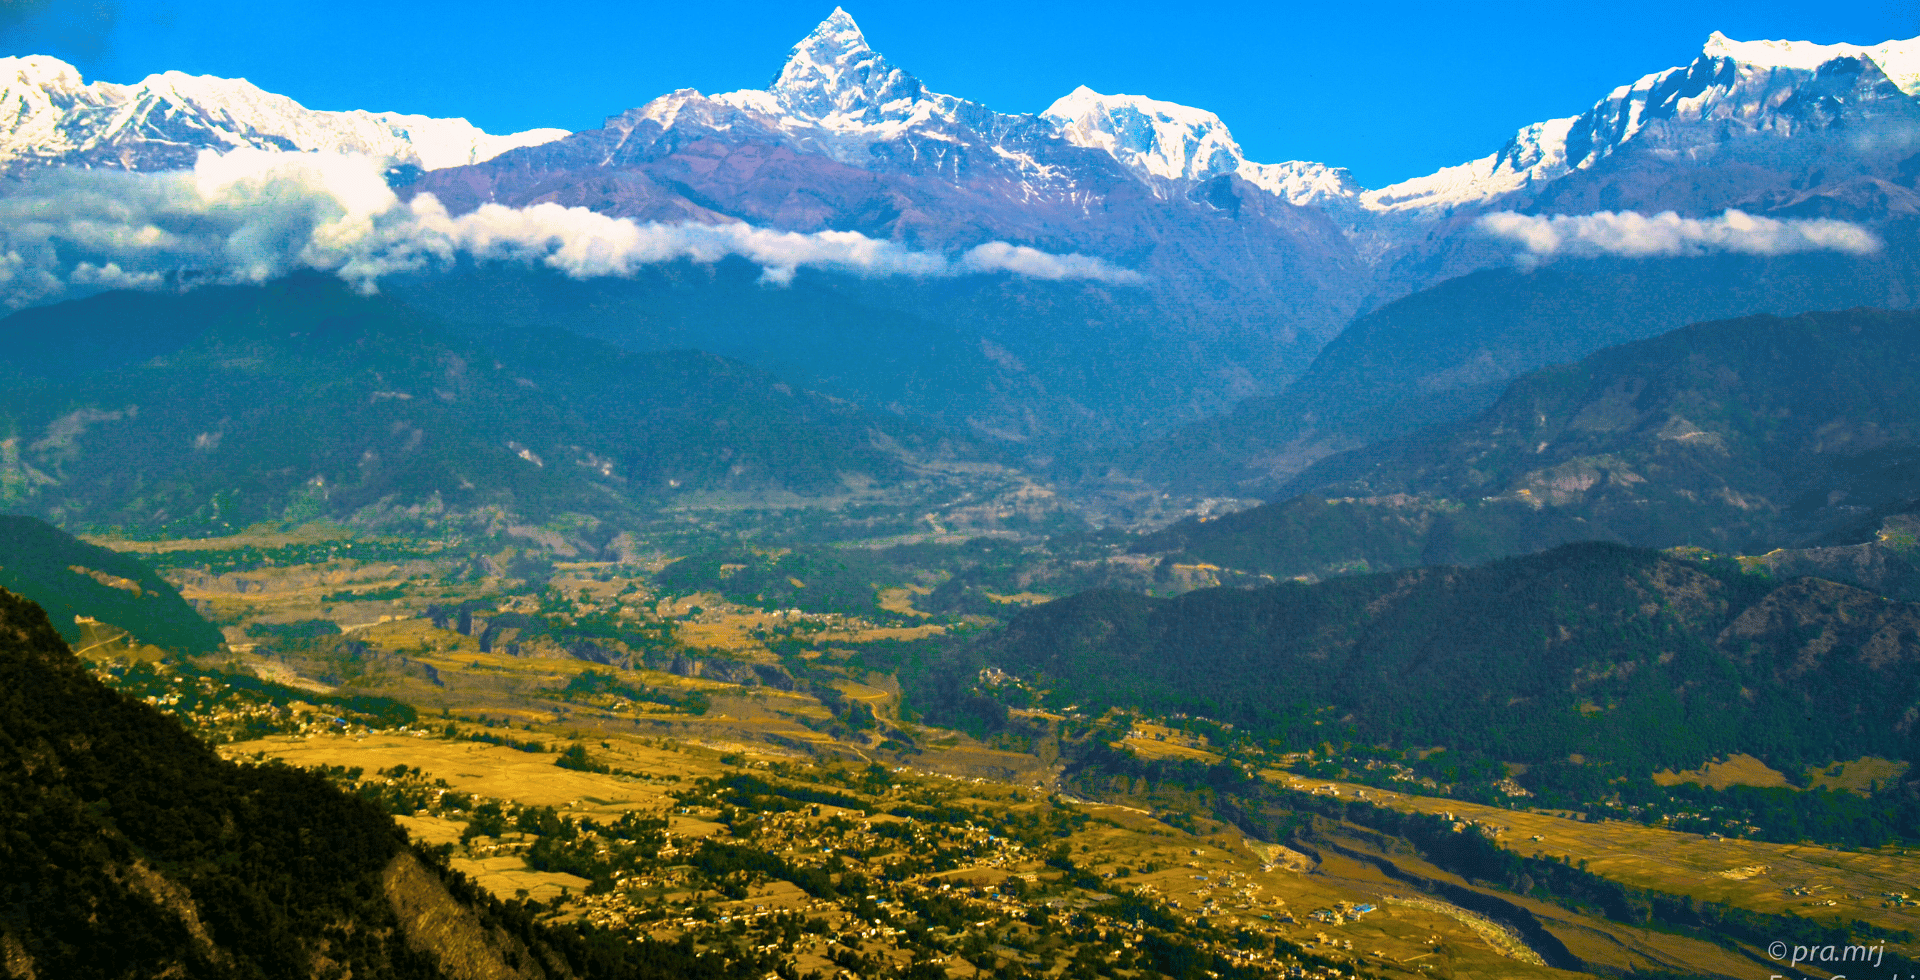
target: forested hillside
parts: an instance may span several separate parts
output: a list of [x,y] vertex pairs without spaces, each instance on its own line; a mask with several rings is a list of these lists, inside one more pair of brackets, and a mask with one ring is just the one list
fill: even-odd
[[219,630],[201,618],[173,586],[135,558],[85,542],[34,518],[0,515],[0,587],[41,605],[59,634],[71,643],[82,635],[75,616],[88,616],[131,633],[140,642],[185,653],[210,653],[223,642]]
[[1710,756],[1746,751],[1786,770],[1864,755],[1912,760],[1920,749],[1913,719],[1920,711],[1920,607],[1818,579],[1773,580],[1726,561],[1708,561],[1591,542],[1472,568],[1442,567],[1243,590],[1213,588],[1166,600],[1113,591],[1094,591],[1025,611],[976,651],[983,660],[1049,690],[1059,703],[1200,715],[1303,750],[1325,741],[1453,748],[1518,763],[1556,763],[1581,755],[1625,774],[1694,767]]

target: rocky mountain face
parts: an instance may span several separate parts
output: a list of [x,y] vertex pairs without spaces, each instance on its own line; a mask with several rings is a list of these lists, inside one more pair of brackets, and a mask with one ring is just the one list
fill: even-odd
[[1526,198],[1533,208],[1564,214],[1625,206],[1647,211],[1673,209],[1696,215],[1735,206],[1757,213],[1843,216],[1870,221],[1920,211],[1912,186],[1913,131],[1920,125],[1920,40],[1888,43],[1871,48],[1786,42],[1735,42],[1716,32],[1694,63],[1647,76],[1616,91],[1571,122],[1558,152],[1540,153]]
[[1297,484],[1307,493],[1210,522],[1180,524],[1143,543],[1144,550],[1175,550],[1200,560],[1282,576],[1482,560],[1588,538],[1659,547],[1694,545],[1725,553],[1760,555],[1778,548],[1849,545],[1875,539],[1885,516],[1906,512],[1920,496],[1920,414],[1913,409],[1920,370],[1920,314],[1855,310],[1785,318],[1763,317],[1699,324],[1525,375],[1476,417],[1331,458],[1303,474]]
[[1353,224],[1357,235],[1376,234],[1384,296],[1500,262],[1473,231],[1482,216],[1507,211],[1533,215],[1575,215],[1627,211],[1705,217],[1736,209],[1749,214],[1782,217],[1835,217],[1877,226],[1918,215],[1920,97],[1920,38],[1866,47],[1779,41],[1737,42],[1715,32],[1690,64],[1652,73],[1616,89],[1578,115],[1524,126],[1502,148],[1487,157],[1355,196],[1352,201],[1373,217]]
[[201,150],[224,151],[241,147],[294,152],[356,152],[384,159],[397,166],[425,170],[482,162],[510,149],[566,136],[564,129],[539,129],[504,135],[487,134],[462,119],[442,119],[388,112],[308,110],[290,98],[261,90],[245,80],[189,75],[175,71],[152,75],[136,84],[86,83],[72,66],[48,56],[0,58],[0,172],[11,174],[46,165],[152,170],[189,168]]
[[[1822,139],[1844,133],[1877,132],[1898,137],[1913,125],[1920,88],[1920,38],[1868,47],[1770,41],[1736,42],[1715,31],[1693,63],[1650,74],[1618,88],[1577,116],[1534,123],[1519,130],[1501,149],[1485,158],[1352,197],[1369,211],[1429,213],[1494,204],[1513,210],[1581,213],[1607,208],[1704,214],[1730,207],[1770,213],[1817,195],[1837,193],[1856,180],[1889,178],[1914,150],[1908,137],[1883,142]],[[1770,180],[1800,178],[1803,195],[1790,203]],[[1681,176],[1723,169],[1731,164],[1739,168],[1712,181],[1687,183]],[[1852,164],[1830,174],[1819,171],[1818,159]],[[1912,213],[1911,186],[1898,202],[1900,213]],[[1636,178],[1625,175],[1636,168],[1651,171]]]

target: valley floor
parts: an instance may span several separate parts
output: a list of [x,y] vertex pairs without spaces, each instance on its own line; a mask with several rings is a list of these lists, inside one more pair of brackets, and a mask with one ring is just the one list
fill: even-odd
[[[179,716],[230,759],[307,767],[386,807],[410,836],[502,899],[529,902],[548,920],[696,944],[702,950],[775,952],[799,976],[1133,976],[1508,977],[1647,972],[1746,979],[1778,966],[1752,943],[1625,923],[1462,878],[1429,861],[1409,842],[1349,823],[1312,818],[1286,838],[1262,840],[1221,819],[1202,799],[1158,792],[1102,792],[1075,782],[1063,759],[1068,733],[1107,721],[1040,709],[1012,711],[1013,727],[989,737],[929,726],[910,711],[896,677],[872,668],[866,653],[993,622],[966,610],[928,611],[939,577],[869,588],[869,607],[822,612],[780,549],[747,550],[713,577],[672,589],[671,554],[550,563],[526,578],[524,554],[310,529],[212,542],[113,542],[156,558],[187,599],[226,630],[227,652],[189,665],[97,623],[77,647],[102,678]],[[1765,913],[1858,919],[1892,936],[1920,931],[1920,917],[1903,896],[1920,856],[1705,838],[1662,828],[1411,795],[1285,771],[1274,757],[1258,775],[1274,793],[1365,801],[1401,812],[1441,815],[1517,854],[1555,857],[1624,885]],[[1231,757],[1170,719],[1134,718],[1115,744],[1141,758],[1215,765]],[[1008,607],[1049,598],[1007,578],[980,594]],[[791,592],[746,597],[725,592],[742,573]]]

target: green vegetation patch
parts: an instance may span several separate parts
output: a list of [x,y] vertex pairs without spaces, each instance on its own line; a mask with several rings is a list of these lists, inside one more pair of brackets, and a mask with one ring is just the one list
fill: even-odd
[[881,582],[892,583],[899,574],[864,552],[831,549],[787,552],[772,558],[746,549],[727,549],[681,559],[664,568],[655,579],[657,588],[667,593],[717,592],[730,601],[769,609],[796,608],[806,612],[894,618],[879,607],[878,590]]

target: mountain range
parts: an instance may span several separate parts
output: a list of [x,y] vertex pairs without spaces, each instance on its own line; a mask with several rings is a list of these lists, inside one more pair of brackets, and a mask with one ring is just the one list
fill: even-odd
[[[201,148],[351,149],[390,160],[402,195],[432,194],[457,216],[482,206],[559,204],[644,223],[746,224],[796,234],[848,233],[947,256],[988,244],[1091,257],[1137,275],[1133,280],[1044,281],[1007,272],[929,281],[802,273],[837,302],[920,324],[946,368],[901,367],[851,375],[807,359],[815,340],[724,328],[710,338],[693,314],[671,323],[677,342],[741,358],[827,392],[1043,450],[1151,436],[1219,412],[1250,396],[1280,395],[1357,313],[1478,269],[1615,252],[1646,266],[1728,251],[1775,258],[1809,251],[1895,267],[1894,289],[1861,300],[1901,307],[1913,301],[1904,222],[1917,213],[1920,41],[1866,47],[1709,38],[1695,60],[1621,86],[1574,116],[1528,124],[1489,156],[1384,188],[1367,189],[1326,163],[1249,161],[1217,115],[1149,98],[1076,89],[1039,114],[1007,114],[928,86],[877,52],[845,10],[836,10],[794,48],[766,88],[711,95],[684,89],[608,117],[603,128],[567,135],[541,130],[493,138],[455,120],[310,111],[237,80],[157,75],[136,86],[83,85],[72,69],[46,58],[15,59],[0,154],[13,166],[181,167]],[[670,302],[664,289],[608,282],[594,298],[600,339],[639,348],[660,344],[659,332],[625,325]],[[512,303],[530,326],[563,325],[581,306],[540,277],[505,277],[488,298]],[[1743,302],[1695,304],[1692,318],[1807,311],[1827,298],[1779,291]],[[1624,232],[1581,223],[1591,212],[1671,211],[1705,225]],[[485,316],[465,290],[425,285],[408,300],[452,322]],[[1574,357],[1627,338],[1613,332],[1561,345]],[[1813,231],[1752,221],[1844,220]],[[756,303],[776,320],[788,312],[778,298]],[[1521,358],[1507,376],[1547,362]]]
[[[1504,260],[1513,253],[1479,230],[1475,218],[1499,211],[1557,214],[1629,209],[1708,215],[1736,206],[1758,214],[1840,214],[1873,222],[1914,213],[1911,133],[1920,117],[1912,66],[1920,63],[1920,44],[1892,43],[1871,49],[1709,40],[1694,63],[1624,85],[1579,116],[1530,125],[1490,157],[1380,190],[1363,190],[1342,172],[1313,163],[1260,164],[1246,160],[1222,122],[1211,113],[1143,98],[1075,91],[1038,116],[1012,116],[930,89],[874,50],[843,10],[798,43],[769,88],[707,96],[685,89],[608,119],[606,127],[430,176],[419,183],[457,211],[488,202],[557,201],[652,220],[740,220],[795,231],[845,229],[925,247],[960,249],[990,239],[1100,256],[1142,273],[1180,329],[1234,338],[1249,330],[1322,341],[1365,305]],[[1251,363],[1268,377],[1286,364]]]
[[[533,152],[442,184],[502,181],[576,160],[587,143],[609,150],[596,164],[610,170],[638,169],[706,139],[734,146],[758,142],[877,174],[945,175],[951,183],[991,192],[1015,182],[1039,205],[1049,194],[1091,189],[1116,172],[1103,157],[1172,205],[1174,186],[1232,177],[1294,205],[1324,208],[1358,231],[1358,214],[1432,217],[1471,206],[1576,213],[1600,207],[1654,208],[1659,197],[1680,192],[1672,207],[1697,213],[1740,205],[1759,213],[1799,206],[1879,178],[1862,173],[1830,172],[1786,201],[1754,183],[1756,161],[1717,188],[1618,184],[1622,158],[1667,157],[1699,172],[1751,153],[1768,154],[1754,139],[1769,140],[1776,167],[1805,162],[1805,136],[1827,130],[1911,123],[1920,113],[1920,39],[1869,46],[1782,41],[1740,42],[1715,31],[1694,61],[1620,86],[1579,115],[1528,124],[1489,156],[1381,188],[1367,189],[1338,167],[1309,161],[1250,161],[1215,113],[1141,96],[1100,94],[1082,85],[1037,115],[1004,114],[960,97],[938,93],[873,49],[849,13],[838,8],[792,50],[767,88],[708,95],[686,88],[609,118],[605,129],[574,135],[574,147]],[[0,157],[15,165],[29,163],[154,169],[189,164],[194,150],[254,146],[268,149],[367,153],[430,171],[486,163],[511,150],[544,146],[568,137],[554,128],[491,136],[461,121],[383,112],[310,110],[242,80],[162,72],[133,85],[83,82],[75,68],[48,56],[0,59],[9,114]],[[698,201],[667,185],[650,205],[631,187],[621,204],[711,218]],[[1868,166],[1909,146],[1851,146]],[[816,205],[811,215],[789,208],[772,222],[786,228],[824,216]],[[1913,196],[1882,186],[1910,214]],[[718,181],[751,177],[731,166],[732,174],[702,174]],[[928,231],[909,218],[901,234],[925,236]]]

